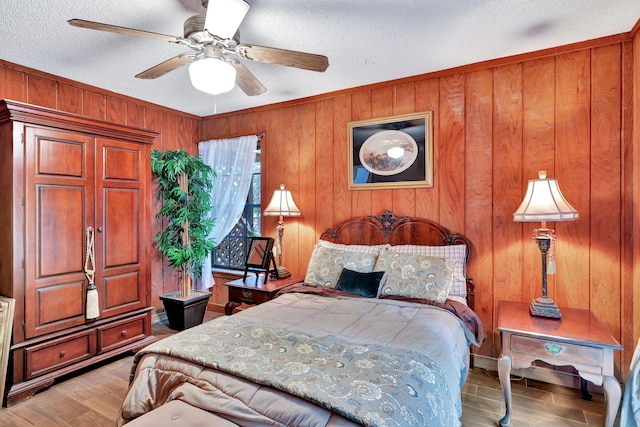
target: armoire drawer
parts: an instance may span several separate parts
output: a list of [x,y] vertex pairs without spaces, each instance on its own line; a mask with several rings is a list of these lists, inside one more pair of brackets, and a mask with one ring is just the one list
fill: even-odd
[[26,378],[30,379],[89,358],[95,355],[96,343],[96,339],[95,330],[89,330],[51,341],[25,348],[26,360]]
[[142,315],[128,319],[112,324],[97,327],[98,339],[98,353],[103,353],[144,338],[147,334],[145,334],[145,327],[146,315]]

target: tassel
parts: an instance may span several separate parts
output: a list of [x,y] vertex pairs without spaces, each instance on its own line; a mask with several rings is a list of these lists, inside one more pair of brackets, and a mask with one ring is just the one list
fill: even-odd
[[86,311],[85,315],[86,319],[94,319],[99,317],[99,304],[97,288],[94,283],[95,269],[94,237],[93,227],[88,227],[86,231],[86,244],[85,273],[88,280],[88,284],[86,298]]
[[99,308],[97,287],[92,283],[90,283],[87,289],[86,302],[86,319],[94,319],[99,317]]
[[552,275],[556,274],[556,264],[554,254],[554,243],[555,237],[553,240],[552,238],[549,254],[548,264],[547,269],[547,273],[548,275]]
[[556,274],[556,267],[555,258],[553,254],[552,253],[549,257],[547,272],[548,275],[552,275]]

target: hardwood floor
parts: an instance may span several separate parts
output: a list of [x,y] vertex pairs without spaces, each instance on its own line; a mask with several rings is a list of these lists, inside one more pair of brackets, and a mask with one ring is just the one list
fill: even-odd
[[[512,413],[510,427],[556,427],[603,426],[606,412],[604,395],[594,394],[591,401],[583,400],[579,390],[554,385],[512,376]],[[464,427],[471,427],[498,426],[498,420],[504,415],[505,408],[501,386],[496,372],[475,368],[470,373],[462,393],[463,409],[462,423]]]
[[[125,356],[55,384],[26,401],[0,411],[0,426],[12,427],[37,426],[113,427],[123,398],[127,389],[129,374],[133,356]],[[514,378],[512,382],[513,400],[512,427],[552,427],[602,426],[604,422],[605,405],[603,396],[594,394],[592,402],[581,399],[579,391],[529,380]],[[503,395],[496,373],[476,368],[470,372],[469,378],[463,390],[463,407],[462,426],[467,427],[498,426],[497,420],[504,415]],[[160,338],[175,333],[163,324],[155,324],[153,333]],[[207,313],[209,319],[213,314]]]

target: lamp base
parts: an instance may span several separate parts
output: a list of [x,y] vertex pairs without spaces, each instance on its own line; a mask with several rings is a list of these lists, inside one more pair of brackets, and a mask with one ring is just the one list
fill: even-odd
[[291,272],[286,268],[282,266],[278,266],[275,270],[271,272],[271,277],[280,280],[291,276]]
[[538,317],[545,317],[550,318],[561,319],[562,315],[559,309],[556,305],[553,300],[545,297],[540,297],[532,301],[530,305],[530,315]]

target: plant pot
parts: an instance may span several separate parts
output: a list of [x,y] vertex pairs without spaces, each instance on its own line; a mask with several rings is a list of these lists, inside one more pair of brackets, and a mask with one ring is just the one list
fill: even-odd
[[186,297],[181,296],[179,291],[160,296],[161,301],[162,300],[169,323],[169,327],[174,330],[181,331],[192,327],[202,323],[207,306],[208,301],[212,293],[203,291],[191,291],[190,296]]

